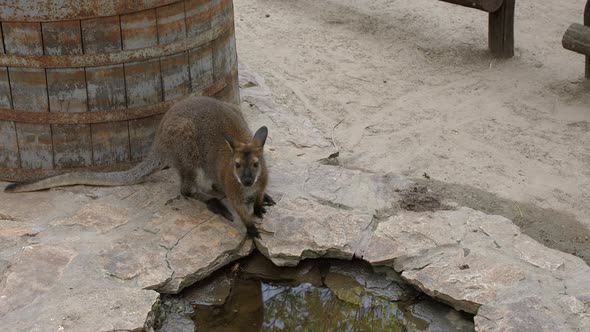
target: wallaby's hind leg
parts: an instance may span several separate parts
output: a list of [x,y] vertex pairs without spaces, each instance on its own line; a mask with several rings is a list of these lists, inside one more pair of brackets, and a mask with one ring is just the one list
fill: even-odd
[[193,193],[193,189],[195,185],[195,175],[194,171],[190,170],[181,170],[180,173],[181,182],[181,186],[180,191],[182,196],[187,197],[191,197]]
[[264,205],[268,206],[272,206],[276,205],[276,202],[274,200],[269,194],[265,193],[263,199]]
[[233,216],[229,210],[227,208],[219,199],[215,198],[212,198],[205,202],[209,210],[214,213],[220,215],[226,219],[232,222],[234,221]]
[[255,216],[259,218],[263,218],[263,215],[267,212],[265,207],[263,206],[272,206],[276,204],[276,203],[272,198],[271,196],[265,193],[263,194],[258,196],[255,201],[254,203],[253,210]]

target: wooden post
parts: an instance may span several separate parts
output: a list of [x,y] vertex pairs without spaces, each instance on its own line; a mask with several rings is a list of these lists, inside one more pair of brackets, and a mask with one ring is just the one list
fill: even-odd
[[[585,7],[584,16],[584,25],[590,27],[590,0],[588,0]],[[585,77],[590,80],[590,55],[587,55],[586,58],[585,73]]]
[[495,12],[489,14],[489,48],[494,55],[500,58],[510,58],[514,56],[514,30],[515,0],[505,0],[500,8],[500,9]]

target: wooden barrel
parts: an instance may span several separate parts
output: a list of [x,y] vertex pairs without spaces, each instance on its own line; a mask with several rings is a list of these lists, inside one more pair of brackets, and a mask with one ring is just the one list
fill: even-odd
[[0,180],[23,181],[78,169],[87,169],[107,171],[128,168],[146,155],[151,145],[156,126],[164,113],[174,101],[191,94],[214,96],[222,100],[239,103],[232,0],[0,0]]

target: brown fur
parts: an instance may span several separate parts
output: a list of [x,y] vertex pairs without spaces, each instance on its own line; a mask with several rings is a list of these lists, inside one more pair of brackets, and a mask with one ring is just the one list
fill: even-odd
[[[6,191],[14,192],[40,190],[58,186],[80,184],[103,185],[124,185],[142,182],[146,176],[166,166],[171,166],[177,170],[181,179],[181,195],[188,196],[195,194],[201,199],[207,201],[225,196],[244,224],[252,231],[252,217],[248,211],[247,205],[253,202],[256,215],[264,212],[263,204],[273,200],[264,193],[269,178],[263,153],[267,130],[264,126],[253,135],[237,107],[208,97],[190,97],[171,107],[162,120],[158,128],[150,156],[143,162],[131,170],[123,172],[101,173],[92,172],[63,174],[27,184],[14,184],[7,187]],[[194,191],[195,187],[200,187],[202,192]]]

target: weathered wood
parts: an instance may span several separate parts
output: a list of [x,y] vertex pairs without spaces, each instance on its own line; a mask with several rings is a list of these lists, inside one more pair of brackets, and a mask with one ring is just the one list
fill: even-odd
[[235,49],[231,46],[235,41],[231,39],[231,35],[229,34],[219,39],[214,42],[213,51],[213,79],[216,81],[220,79],[226,75],[233,67],[236,59],[235,54]]
[[158,41],[157,21],[156,16],[156,9],[149,10],[123,15],[121,17],[121,25],[123,44],[123,49],[127,50],[147,47],[157,45]]
[[160,69],[160,62],[158,58],[154,60],[151,60],[124,64],[127,98],[127,107],[136,107],[156,103],[162,100],[162,83]]
[[514,30],[515,0],[504,0],[502,5],[499,10],[496,11],[489,14],[489,46],[491,53],[500,58],[510,58],[514,56]]
[[211,1],[203,0],[186,0],[185,3],[186,12],[187,34],[189,37],[196,36],[200,35],[211,29],[211,22],[209,14],[209,10],[211,5]]
[[[18,110],[36,112],[48,112],[48,102],[45,70],[28,68],[9,68],[10,86],[13,108]],[[19,152],[20,163],[21,167],[34,169],[38,168],[47,169],[53,168],[53,148],[50,125],[39,124],[15,123]],[[3,22],[2,27],[6,54],[24,54],[43,55],[41,27],[40,23]]]
[[[16,132],[16,127],[14,121],[0,121],[0,167],[9,168],[13,168],[20,167],[19,153]],[[5,108],[11,108],[11,96],[7,69],[4,67],[0,67],[0,107]],[[0,44],[0,53],[4,52],[3,48]],[[1,35],[0,37],[0,43],[1,41]]]
[[[47,69],[47,84],[50,112],[87,112],[87,97],[85,72],[83,68],[69,68],[67,69]],[[83,124],[70,125],[64,124],[51,124],[53,142],[54,164],[55,168],[67,168],[87,166],[92,166],[91,125]],[[42,24],[43,34],[43,43],[45,54],[56,55],[65,55],[82,54],[82,43],[80,21],[65,21],[63,22],[50,22]]]
[[186,24],[184,6],[184,1],[157,8],[156,12],[157,14],[157,27],[159,44],[166,44],[186,38]]
[[72,125],[54,124],[52,127],[52,135],[54,150],[54,163],[56,168],[69,168],[87,166],[92,165],[92,152],[91,131],[90,126],[86,124]]
[[17,139],[15,122],[10,121],[0,121],[0,167],[11,168],[15,168],[20,166],[18,143]]
[[454,4],[481,10],[491,13],[497,11],[501,6],[504,0],[440,0],[442,1]]
[[184,52],[176,55],[161,58],[161,69],[164,92],[164,100],[171,100],[176,99],[189,93],[190,91],[190,81],[188,63],[188,52]]
[[131,157],[133,161],[141,160],[149,153],[155,134],[156,129],[162,117],[161,115],[160,115],[134,120],[129,121]]
[[204,45],[204,46],[194,49],[189,52],[189,60],[192,92],[197,92],[202,90],[214,82],[213,75],[213,50],[211,45]]
[[80,25],[80,21],[76,20],[74,21],[52,22],[43,23],[42,26],[43,37],[44,55],[59,55],[82,54],[82,47]]
[[[584,25],[588,27],[590,27],[590,0],[588,0],[585,7],[584,16]],[[590,55],[586,55],[585,73],[585,77],[589,79],[590,79]]]
[[123,65],[110,66],[86,68],[87,91],[88,97],[88,107],[91,112],[115,110],[126,108],[125,77]]
[[119,16],[111,16],[113,17],[108,17],[86,20],[81,21],[84,52],[86,54],[104,53],[118,51],[122,49],[121,30]]
[[129,133],[128,121],[120,121],[116,122],[93,124],[91,125],[93,154],[93,164],[99,166],[108,165],[128,161],[130,160]]
[[564,48],[590,57],[590,26],[585,26],[581,24],[573,23],[567,30],[564,35],[562,40],[562,44]]

